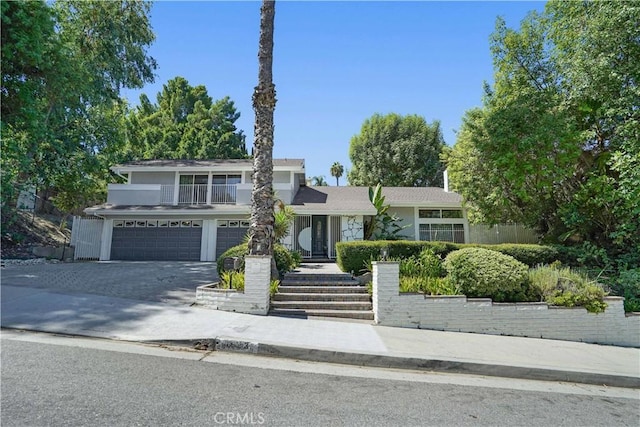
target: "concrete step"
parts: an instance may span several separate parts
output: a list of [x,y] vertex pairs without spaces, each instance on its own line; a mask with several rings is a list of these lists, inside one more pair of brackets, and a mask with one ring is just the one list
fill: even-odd
[[336,310],[324,310],[320,309],[316,310],[281,309],[272,309],[269,313],[270,315],[298,317],[324,317],[345,318],[365,320],[374,320],[374,315],[372,311],[365,311],[357,310],[359,311]]
[[335,281],[349,281],[353,280],[353,276],[348,273],[324,274],[302,273],[286,273],[284,277],[284,281],[289,279],[299,281],[305,280],[316,281],[320,280]]
[[366,293],[298,293],[283,293],[279,292],[273,297],[272,301],[323,301],[356,302],[370,302],[370,296]]
[[288,293],[334,293],[338,294],[355,293],[361,293],[368,294],[367,288],[364,286],[340,286],[342,285],[334,286],[310,286],[290,285],[281,283],[279,286],[279,292]]
[[314,280],[295,280],[291,278],[286,278],[281,281],[281,284],[285,285],[302,286],[357,286],[361,284],[355,280],[327,280],[322,278]]
[[358,302],[342,301],[338,302],[334,301],[271,301],[271,309],[287,309],[310,310],[346,310],[350,311],[367,310],[372,310],[372,306],[371,302]]

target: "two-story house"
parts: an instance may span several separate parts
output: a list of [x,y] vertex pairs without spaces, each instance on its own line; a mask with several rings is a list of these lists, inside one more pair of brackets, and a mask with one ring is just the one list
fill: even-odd
[[[106,204],[85,209],[85,213],[103,218],[100,260],[177,260],[214,261],[228,248],[240,243],[248,231],[252,184],[252,159],[241,160],[154,160],[133,162],[112,167],[112,171],[126,179],[126,184],[109,184]],[[304,159],[273,159],[273,187],[277,198],[294,208],[296,216],[290,233],[283,243],[302,254],[303,258],[335,258],[335,244],[340,241],[362,240],[364,222],[377,212],[369,200],[367,187],[314,187],[306,185]],[[382,189],[391,212],[401,217],[401,225],[409,226],[402,233],[407,239],[468,242],[468,224],[459,194],[432,187],[386,187]]]

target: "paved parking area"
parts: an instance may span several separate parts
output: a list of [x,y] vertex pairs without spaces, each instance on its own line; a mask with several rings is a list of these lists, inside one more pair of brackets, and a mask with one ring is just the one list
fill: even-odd
[[137,262],[105,262],[46,263],[30,265],[7,265],[0,271],[0,281],[2,285],[44,289],[69,293],[83,293],[137,300],[186,304],[195,303],[195,290],[197,286],[217,281],[216,264],[211,262],[175,262],[171,261]]

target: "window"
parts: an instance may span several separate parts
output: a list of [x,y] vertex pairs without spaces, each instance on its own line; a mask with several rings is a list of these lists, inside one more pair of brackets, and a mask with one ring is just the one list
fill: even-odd
[[459,219],[463,218],[463,215],[462,210],[442,210],[442,218],[449,218],[447,219],[454,218]]
[[419,218],[424,219],[437,219],[441,218],[452,219],[459,219],[463,218],[462,210],[456,209],[419,209]]
[[419,236],[421,241],[444,241],[458,243],[464,243],[464,224],[419,224]]
[[208,182],[208,175],[200,175],[190,174],[188,175],[180,175],[180,185],[202,185],[202,184],[206,185]]
[[241,183],[241,175],[213,175],[212,178],[212,184],[217,185],[233,185]]
[[180,175],[179,200],[179,204],[196,205],[205,204],[206,202],[208,175],[202,175],[190,174],[188,175]]
[[241,175],[230,175],[212,175],[211,203],[216,204],[222,204],[235,203],[236,199],[236,188],[235,186],[241,182]]
[[419,212],[419,218],[441,218],[441,213],[439,209],[435,210],[420,209]]

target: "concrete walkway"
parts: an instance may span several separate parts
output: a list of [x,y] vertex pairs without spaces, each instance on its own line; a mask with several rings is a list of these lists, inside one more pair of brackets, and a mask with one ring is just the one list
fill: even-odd
[[[78,288],[66,289],[48,289],[41,281],[47,278],[40,276],[39,286],[18,285],[15,276],[28,276],[28,269],[17,267],[22,273],[12,272],[10,284],[5,284],[5,274],[9,269],[2,269],[1,306],[1,327],[133,341],[170,343],[218,350],[237,351],[310,360],[362,365],[417,369],[556,381],[567,381],[623,387],[640,387],[640,349],[548,340],[384,327],[368,323],[246,315],[212,310],[171,301],[162,302],[78,292]],[[139,280],[133,278],[125,287],[137,287]],[[71,268],[66,271],[70,277],[75,269]],[[121,269],[127,270],[131,266],[122,264]],[[148,278],[140,281],[157,282]]]

